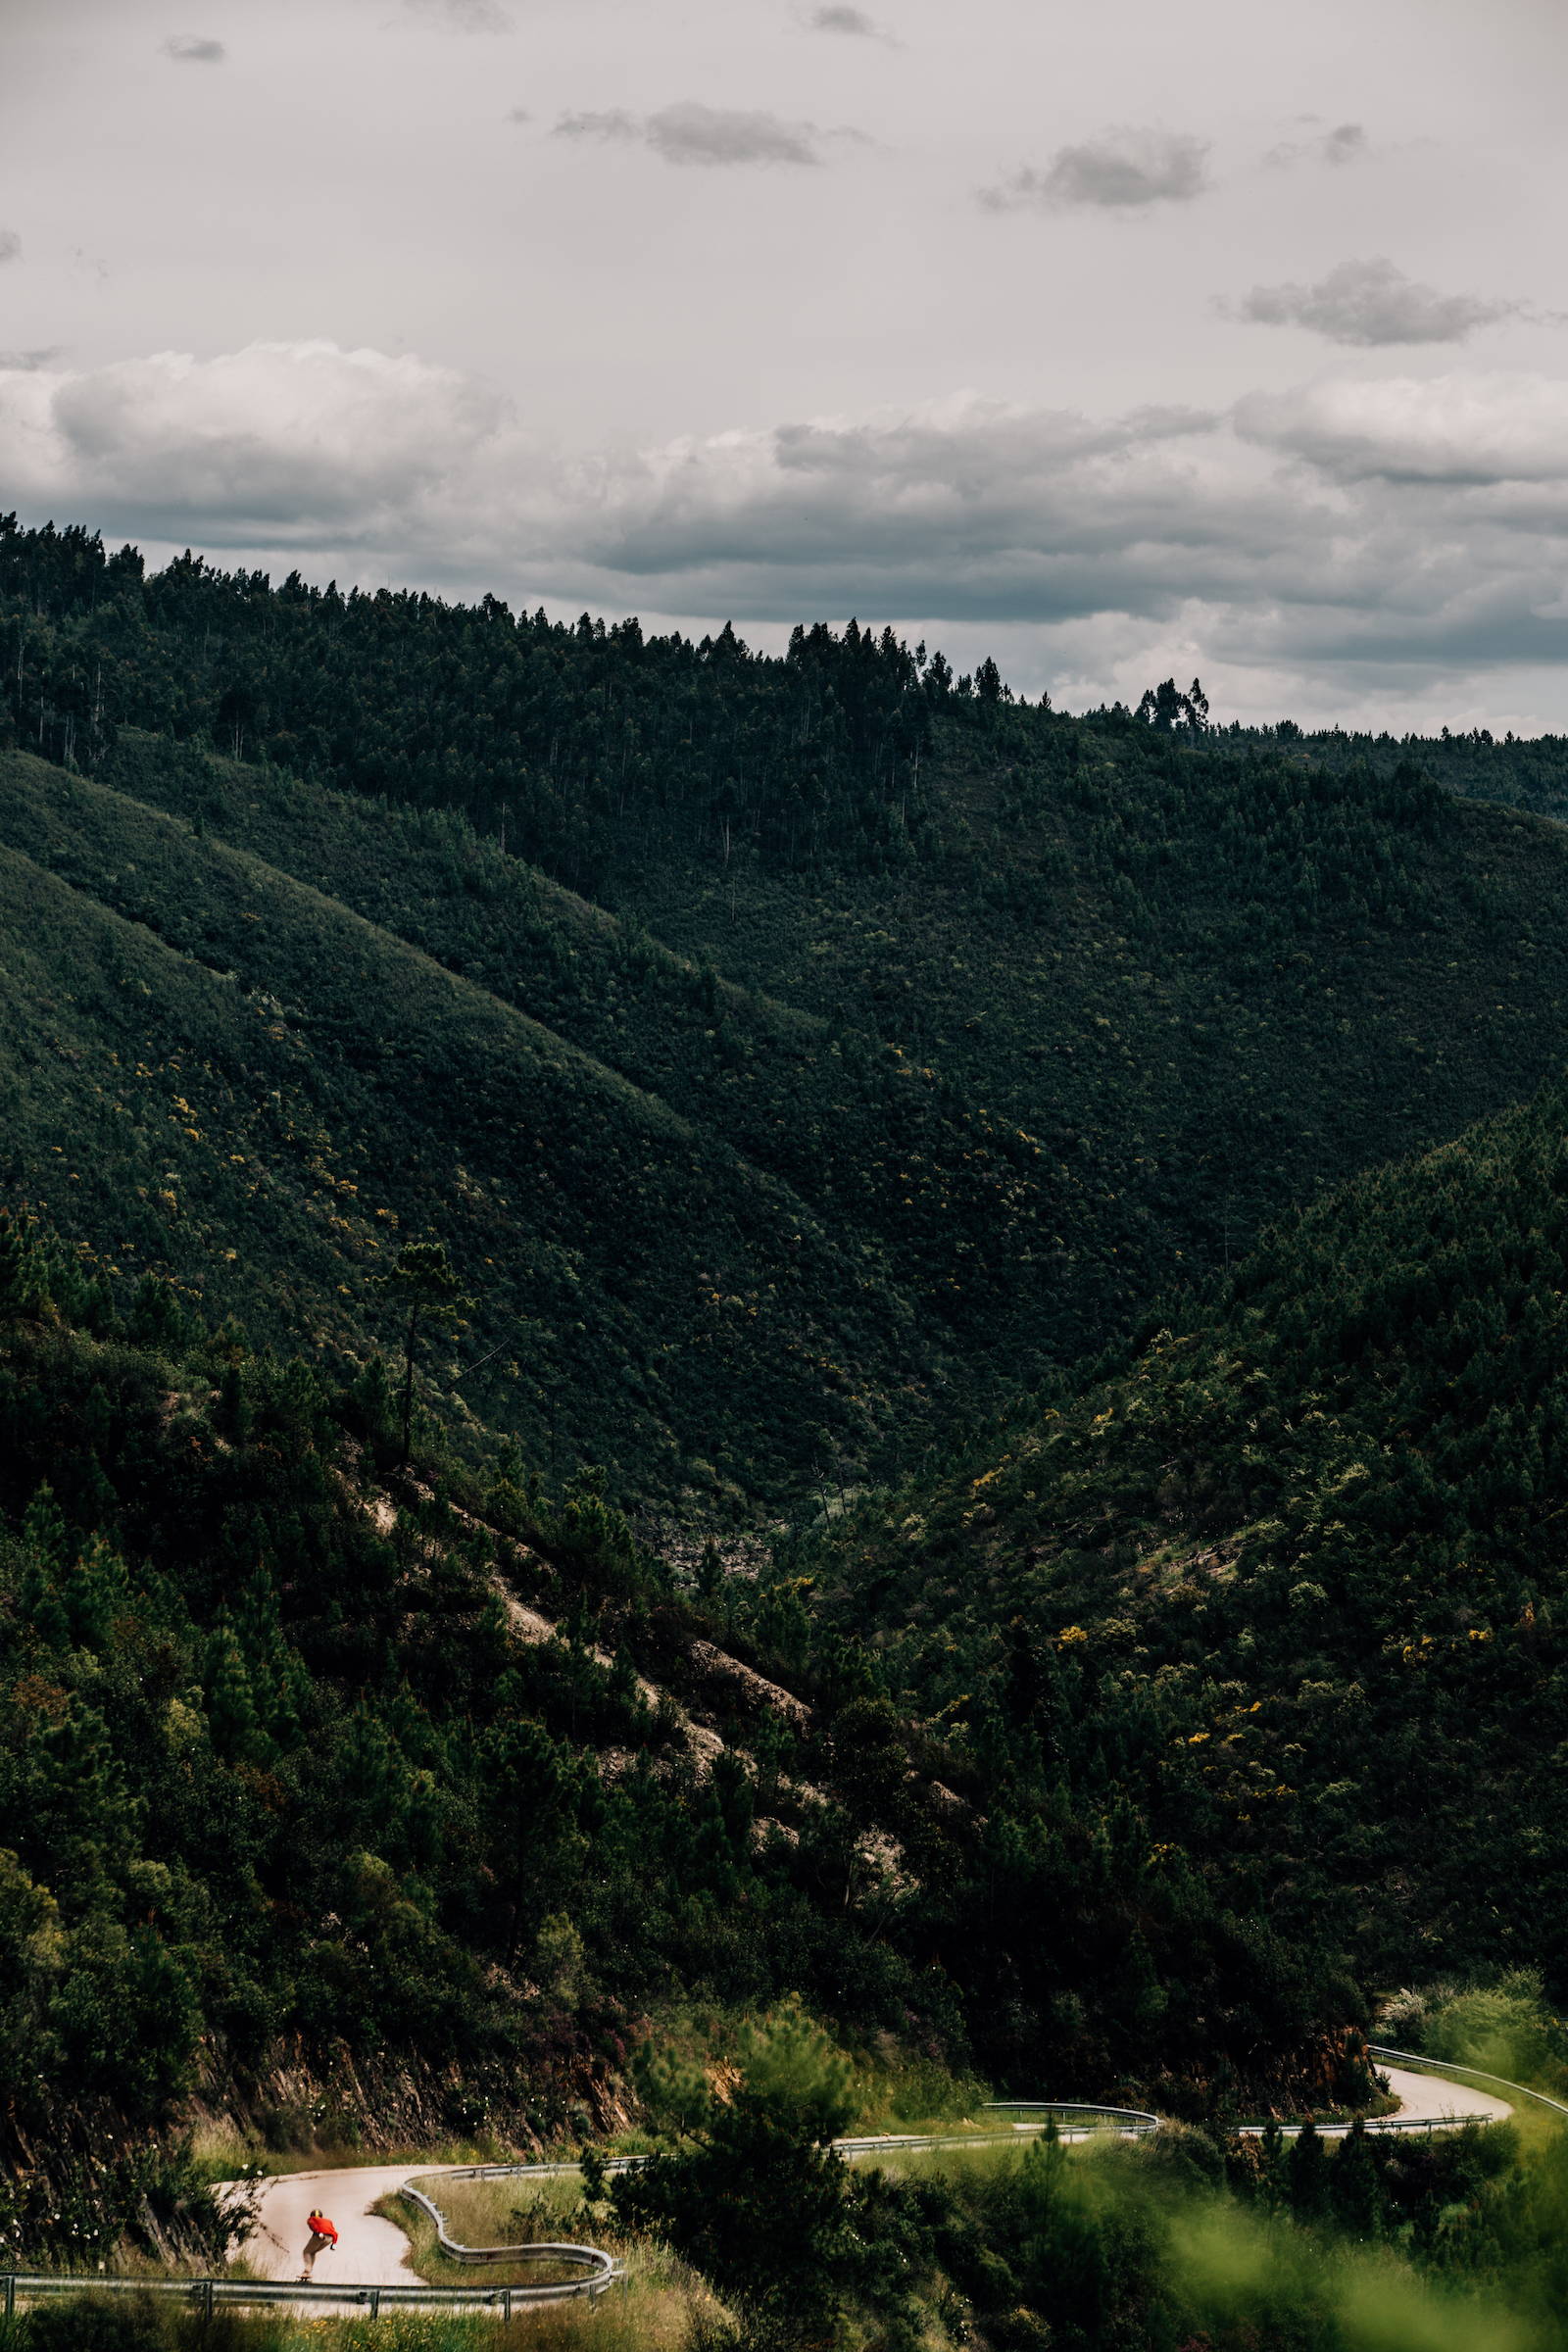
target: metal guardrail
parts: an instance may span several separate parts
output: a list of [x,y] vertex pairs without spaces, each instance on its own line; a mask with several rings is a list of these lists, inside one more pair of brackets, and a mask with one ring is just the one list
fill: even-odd
[[[482,2248],[470,2247],[449,2237],[444,2215],[432,2199],[411,2181],[402,2184],[397,2193],[424,2212],[435,2227],[438,2247],[444,2256],[459,2263],[481,2263],[499,2260],[576,2263],[585,2267],[587,2275],[582,2278],[518,2290],[533,2301],[556,2300],[602,2291],[620,2274],[612,2257],[599,2248],[579,2244],[538,2241]],[[466,2171],[457,2177],[474,2177]],[[575,2168],[548,2168],[553,2171]]]
[[[998,2100],[985,2102],[987,2110],[1002,2113],[1041,2114],[1050,2117],[1112,2118],[1112,2128],[1129,2136],[1138,2136],[1160,2128],[1160,2118],[1152,2112],[1122,2108],[1100,2103],[1061,2101]],[[1089,2130],[1093,2127],[1086,2121],[1083,2125],[1068,2126],[1070,2130]]]
[[[593,2255],[602,2268],[585,2279],[541,2285],[465,2286],[318,2284],[236,2278],[157,2279],[103,2274],[0,2273],[0,2315],[11,2317],[19,2304],[55,2296],[93,2293],[149,2294],[186,2299],[207,2319],[219,2308],[261,2305],[317,2307],[328,2305],[377,2318],[384,2308],[489,2310],[509,2321],[514,2310],[582,2295],[595,2299],[627,2276],[621,2267],[597,2249],[572,2249]],[[509,2259],[532,2253],[562,2256],[566,2248],[503,2248]]]

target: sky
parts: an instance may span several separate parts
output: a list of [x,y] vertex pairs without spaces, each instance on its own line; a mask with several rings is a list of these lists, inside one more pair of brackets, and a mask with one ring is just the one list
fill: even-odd
[[1218,717],[1408,729],[1568,730],[1568,160],[1557,118],[1568,47],[1561,0],[0,0],[0,507],[264,569],[708,628],[725,621],[771,647],[796,619],[890,623],[968,668],[989,650],[1016,689],[1074,710],[1200,674]]

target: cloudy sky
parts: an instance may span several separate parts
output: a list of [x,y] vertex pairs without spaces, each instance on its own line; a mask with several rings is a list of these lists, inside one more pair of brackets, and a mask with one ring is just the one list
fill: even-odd
[[0,10],[0,505],[266,567],[708,625],[724,617],[767,643],[799,616],[894,621],[967,664],[989,648],[1016,686],[1074,707],[1200,671],[1219,714],[1381,724],[1568,728],[1568,167],[1557,119],[1568,50],[1561,0],[4,0]]

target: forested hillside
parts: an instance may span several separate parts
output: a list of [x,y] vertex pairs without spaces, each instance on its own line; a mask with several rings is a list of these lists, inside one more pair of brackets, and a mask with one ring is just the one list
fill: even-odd
[[449,1243],[471,1314],[421,1368],[443,1415],[510,1427],[546,1462],[603,1461],[623,1500],[674,1502],[720,1520],[910,1465],[965,1419],[1121,1340],[1153,1298],[1236,1261],[1263,1222],[1321,1184],[1436,1141],[1533,1090],[1568,1051],[1564,844],[1554,824],[1453,798],[1422,768],[1446,748],[1246,739],[1208,727],[1190,696],[1077,720],[1012,703],[992,667],[970,682],[884,636],[805,630],[784,660],[755,657],[729,635],[701,646],[389,595],[344,597],[179,563],[156,577],[83,534],[0,530],[0,682],[9,731],[0,828],[13,914],[1,1075],[9,1107],[6,1178],[130,1287],[150,1268],[273,1340],[361,1356],[392,1329],[378,1275],[391,1236],[428,1228]]
[[[789,1580],[679,1575],[639,1548],[591,1477],[554,1491],[514,1455],[473,1471],[429,1443],[404,1467],[395,1405],[378,1363],[344,1386],[206,1326],[150,1284],[127,1322],[41,1229],[0,1220],[0,1807],[1,2236],[59,2253],[178,2204],[182,2182],[159,2143],[193,2093],[279,2145],[484,2133],[511,2143],[606,2126],[625,2114],[625,2062],[648,2006],[685,2001],[733,2014],[796,1992],[858,2045],[901,2044],[939,2064],[1049,2070],[1054,2083],[1150,2085],[1196,2112],[1238,2095],[1330,2096],[1365,2085],[1349,2040],[1357,2001],[1322,1947],[1285,1944],[1252,1903],[1215,1903],[1198,1864],[1151,1872],[1134,1813],[1022,1799],[960,1758],[967,1794],[946,1786],[947,1750],[891,1705],[863,1644],[819,1639],[807,1666],[803,1591]],[[1036,1908],[996,1912],[1023,1854],[1051,1873]],[[993,2005],[998,1945],[1030,1957],[1018,1992]]]
[[[652,2018],[704,2016],[710,2040],[791,1993],[861,2057],[1228,2122],[1245,2106],[1364,2100],[1371,1996],[1403,1979],[1538,1967],[1555,1992],[1568,1921],[1568,1688],[1558,1533],[1568,1409],[1568,841],[1546,817],[1458,797],[1444,780],[1549,806],[1555,747],[1245,737],[1209,727],[1200,692],[1069,719],[882,634],[802,629],[785,657],[404,598],[283,587],[0,526],[0,1993],[5,2029],[0,2232],[46,2253],[203,2217],[177,2137],[196,2101],[277,2148],[352,2139],[561,2141],[629,2116],[628,2057]],[[976,2310],[1017,2293],[957,2235],[943,2258]],[[446,1259],[439,1315],[410,1324],[411,1268]],[[1375,2193],[1433,2219],[1444,2171]]]
[[1522,739],[1509,732],[1498,738],[1487,727],[1424,738],[1335,729],[1307,731],[1287,719],[1271,730],[1228,729],[1224,741],[1241,756],[1283,746],[1289,757],[1304,767],[1325,767],[1337,773],[1365,764],[1387,774],[1413,758],[1448,790],[1473,798],[1538,811],[1560,819],[1568,815],[1568,737],[1548,734]]
[[[0,801],[0,887],[5,897],[7,1176],[14,1193],[44,1200],[114,1283],[167,1268],[213,1308],[254,1314],[274,1344],[296,1339],[362,1355],[398,1321],[381,1280],[404,1233],[434,1227],[452,1249],[471,1309],[427,1364],[446,1408],[462,1414],[462,1377],[488,1356],[477,1398],[562,1464],[612,1460],[621,1492],[650,1496],[695,1482],[713,1499],[720,1473],[764,1494],[831,1446],[858,1453],[905,1366],[907,1307],[866,1259],[783,1184],[512,1004],[281,872],[90,782],[13,758]],[[703,995],[697,976],[677,973],[670,994]]]
[[[813,1555],[824,1629],[863,1631],[897,1702],[944,1729],[984,1769],[1068,1807],[1137,1808],[1152,1879],[1196,1868],[1218,1900],[1248,1888],[1288,1944],[1332,1931],[1364,1984],[1534,1965],[1557,1987],[1568,1919],[1568,1808],[1561,1778],[1568,1728],[1568,1600],[1560,1531],[1568,1459],[1568,1097],[1560,1083],[1429,1156],[1375,1172],[1280,1225],[1220,1290],[1149,1338],[1128,1371],[1045,1414],[1019,1418],[1000,1449],[942,1485],[864,1502],[833,1545]],[[1022,1855],[1003,1918],[1018,1917],[1038,1880],[1039,1855]],[[1020,1963],[998,1954],[1002,1983]]]

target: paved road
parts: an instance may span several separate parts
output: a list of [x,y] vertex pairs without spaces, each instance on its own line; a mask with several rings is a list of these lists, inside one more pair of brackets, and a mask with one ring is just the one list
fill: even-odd
[[[1412,2123],[1429,2123],[1436,2127],[1510,2121],[1514,2106],[1500,2097],[1436,2076],[1380,2064],[1378,2071],[1386,2077],[1392,2091],[1400,2102],[1398,2116],[1387,2119],[1408,2129]],[[1367,2128],[1376,2130],[1376,2118]]]
[[[401,2228],[369,2211],[370,2206],[412,2178],[423,2180],[466,2167],[402,2165],[329,2170],[271,2178],[262,2184],[256,2222],[241,2250],[251,2268],[266,2278],[371,2285],[418,2284],[409,2260],[409,2242]],[[1397,2115],[1385,2120],[1385,2126],[1449,2128],[1471,2122],[1490,2123],[1508,2120],[1514,2109],[1502,2098],[1424,2073],[1391,2066],[1380,2068],[1400,2103]],[[308,2213],[318,2204],[338,2227],[338,2245],[324,2248],[307,2270]],[[863,2139],[846,2144],[846,2153],[875,2154],[878,2142]],[[938,2147],[964,2144],[948,2135],[933,2135],[924,2143]],[[1337,2136],[1348,2127],[1327,2127],[1324,2136]],[[900,2148],[922,2143],[904,2137]],[[518,2168],[515,2178],[526,2179],[528,2168]]]
[[[258,2277],[292,2281],[307,2279],[322,2284],[416,2285],[422,2283],[411,2266],[409,2238],[398,2226],[370,2211],[370,2207],[414,2177],[424,2178],[453,2168],[403,2163],[395,2166],[345,2168],[276,2177],[263,2182],[255,2222],[239,2252]],[[338,2245],[324,2247],[308,2268],[306,2250],[312,2234],[306,2217],[317,2206],[338,2227]]]

